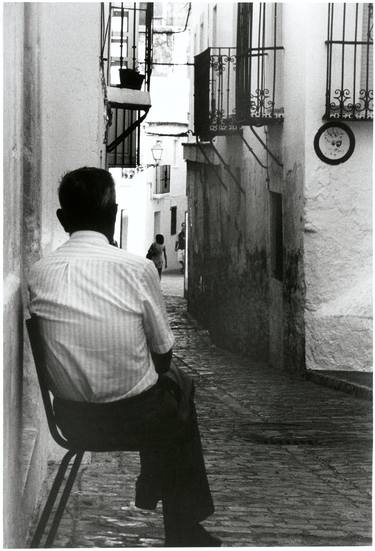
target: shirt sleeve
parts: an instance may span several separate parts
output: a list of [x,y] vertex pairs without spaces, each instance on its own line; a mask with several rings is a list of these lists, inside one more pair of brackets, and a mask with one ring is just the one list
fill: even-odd
[[148,345],[151,351],[159,354],[163,354],[169,351],[172,347],[174,343],[174,337],[169,325],[163,297],[161,291],[158,273],[153,263],[148,261],[143,272],[142,289],[142,303],[143,321]]

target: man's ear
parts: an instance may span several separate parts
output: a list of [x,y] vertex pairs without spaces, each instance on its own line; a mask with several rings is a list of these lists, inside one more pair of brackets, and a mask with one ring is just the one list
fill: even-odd
[[64,229],[65,231],[69,233],[69,231],[67,227],[67,222],[63,211],[60,207],[56,212],[56,215],[60,223]]

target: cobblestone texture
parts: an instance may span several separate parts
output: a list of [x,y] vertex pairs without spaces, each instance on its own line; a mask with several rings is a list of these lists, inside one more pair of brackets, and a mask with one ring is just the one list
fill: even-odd
[[[221,350],[211,344],[207,333],[199,327],[186,312],[186,303],[182,296],[182,280],[172,275],[164,275],[162,283],[164,291],[173,294],[166,297],[171,324],[176,337],[175,363],[195,377],[197,389],[196,400],[208,473],[216,507],[216,513],[204,523],[206,527],[221,538],[226,546],[371,545],[371,491],[372,433],[371,404],[367,401],[343,393]],[[55,541],[54,547],[150,547],[163,545],[163,530],[161,506],[153,513],[134,508],[134,486],[139,464],[137,453],[92,454],[92,461],[81,468]]]

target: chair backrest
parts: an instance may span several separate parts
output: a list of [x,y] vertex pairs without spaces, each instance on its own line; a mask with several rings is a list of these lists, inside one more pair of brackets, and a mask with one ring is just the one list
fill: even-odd
[[36,369],[44,406],[48,424],[51,435],[59,445],[67,449],[71,449],[71,446],[66,439],[62,437],[58,430],[52,403],[47,383],[46,368],[45,356],[40,335],[40,322],[37,316],[32,315],[30,319],[26,320],[26,325],[28,333]]

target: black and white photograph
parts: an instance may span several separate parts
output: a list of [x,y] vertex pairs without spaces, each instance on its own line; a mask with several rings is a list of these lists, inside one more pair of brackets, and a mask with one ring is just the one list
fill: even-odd
[[260,2],[164,0],[160,2],[4,2],[1,7],[3,39],[3,549],[48,548],[158,548],[372,547],[373,385],[373,195],[373,4],[368,2]]

